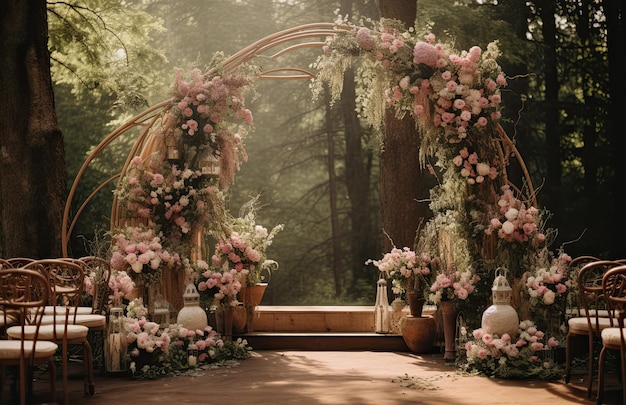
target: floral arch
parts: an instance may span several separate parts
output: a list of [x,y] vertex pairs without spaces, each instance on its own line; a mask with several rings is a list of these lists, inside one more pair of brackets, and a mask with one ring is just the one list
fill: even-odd
[[[227,58],[215,60],[207,71],[178,71],[172,97],[144,111],[108,135],[84,162],[69,192],[63,218],[63,254],[67,256],[68,241],[81,212],[97,192],[116,184],[110,225],[116,241],[127,244],[135,237],[148,244],[161,235],[165,252],[156,261],[134,266],[129,262],[117,264],[130,268],[146,282],[161,277],[160,271],[167,270],[170,301],[180,307],[185,274],[202,274],[206,269],[196,262],[207,254],[202,251],[202,235],[208,233],[220,240],[232,232],[233,218],[224,210],[223,198],[241,161],[246,159],[243,139],[252,126],[252,116],[243,103],[255,80],[313,80],[313,95],[319,91],[321,82],[328,82],[335,100],[341,92],[344,71],[356,62],[361,113],[371,126],[383,132],[384,111],[390,107],[400,119],[409,113],[415,120],[421,143],[420,159],[440,181],[431,192],[431,208],[436,215],[418,233],[415,249],[419,254],[438,257],[439,268],[421,289],[435,302],[452,300],[481,310],[491,290],[485,281],[493,278],[496,267],[507,265],[512,280],[529,301],[544,309],[564,295],[564,290],[555,288],[563,276],[566,254],[556,258],[549,250],[549,230],[544,229],[546,215],[537,208],[536,194],[520,153],[500,125],[500,89],[506,85],[506,78],[496,60],[500,53],[495,42],[484,51],[477,47],[460,53],[426,33],[404,30],[400,23],[385,19],[369,28],[344,22],[301,25],[266,37]],[[137,127],[141,130],[120,172],[102,184],[70,215],[70,207],[82,176],[92,160],[118,137]],[[324,52],[315,65],[316,73],[300,68],[257,69],[251,62],[259,56],[278,60],[282,55],[307,47],[321,47]],[[506,171],[512,158],[521,168],[523,187],[516,187]],[[477,304],[467,299],[482,280],[483,294]],[[163,193],[164,181],[179,185]],[[392,270],[375,261],[393,279]],[[541,278],[533,276],[535,271],[543,271]],[[225,290],[227,296],[237,291]]]

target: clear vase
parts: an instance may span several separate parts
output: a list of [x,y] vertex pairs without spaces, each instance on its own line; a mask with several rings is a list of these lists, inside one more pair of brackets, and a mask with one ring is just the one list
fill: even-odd
[[123,307],[113,307],[110,311],[107,327],[106,341],[105,346],[105,359],[106,371],[109,373],[116,373],[125,372],[127,369],[127,361],[126,363],[127,351],[126,338],[124,326],[123,311]]

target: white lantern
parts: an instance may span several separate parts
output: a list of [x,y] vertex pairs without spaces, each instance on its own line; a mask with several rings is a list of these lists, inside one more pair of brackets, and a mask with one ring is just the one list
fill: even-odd
[[496,276],[493,283],[492,292],[493,304],[483,312],[481,325],[484,332],[491,334],[495,334],[501,336],[506,333],[514,339],[517,335],[519,324],[519,318],[516,310],[510,305],[512,294],[512,290],[506,278],[506,269],[498,268],[496,271]]
[[381,277],[377,282],[377,289],[375,309],[375,333],[390,333],[389,305],[387,290],[387,283],[385,279]]
[[199,302],[200,296],[193,282],[186,285],[185,293],[183,294],[184,306],[179,312],[177,318],[177,323],[190,330],[203,330],[208,324],[206,312],[201,308]]

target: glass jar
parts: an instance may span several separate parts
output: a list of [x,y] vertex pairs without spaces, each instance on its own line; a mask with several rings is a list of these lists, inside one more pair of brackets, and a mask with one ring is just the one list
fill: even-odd
[[106,371],[112,373],[125,372],[127,369],[127,364],[126,359],[127,351],[126,336],[124,324],[124,317],[123,308],[119,307],[114,307],[110,309],[105,340],[105,357]]

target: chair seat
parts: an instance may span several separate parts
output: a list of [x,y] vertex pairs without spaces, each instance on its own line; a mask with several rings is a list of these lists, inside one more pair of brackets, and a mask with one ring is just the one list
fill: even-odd
[[[602,330],[601,334],[602,342],[604,346],[611,350],[620,350],[620,342],[621,338],[620,333],[620,329],[617,327],[613,327],[611,328],[607,328]],[[624,329],[624,334],[626,337],[626,329]]]
[[[587,335],[589,331],[589,326],[588,321],[586,317],[576,317],[568,320],[569,333],[574,334],[583,335]],[[613,319],[613,324],[611,324],[611,319],[609,318],[600,317],[598,320],[599,329],[602,331],[603,329],[612,327],[613,325],[617,325],[617,319]],[[593,319],[591,325],[592,330],[596,329],[595,319]]]
[[[61,339],[64,333],[65,325],[54,325],[50,324],[48,325],[41,325],[39,331],[38,340],[50,340]],[[67,325],[67,336],[68,340],[86,338],[89,328],[81,325]],[[21,335],[21,327],[15,326],[14,327],[8,328],[6,333],[10,338],[19,340]],[[35,325],[26,325],[24,328],[24,335],[26,339],[33,339],[36,329]]]
[[[92,314],[87,315],[79,314],[75,316],[71,316],[70,321],[75,325],[80,325],[85,326],[91,329],[104,328],[106,327],[106,318],[104,315]],[[48,325],[53,324],[55,320],[53,315],[43,315],[41,323],[43,325]],[[59,316],[64,320],[66,315],[57,315],[57,323],[61,323],[64,321],[59,321]]]
[[[17,324],[17,319],[14,315],[8,314],[7,313],[6,318],[5,318],[5,315],[3,311],[0,311],[0,328],[7,326],[11,326]],[[5,320],[6,319],[6,323],[5,325]]]
[[[0,359],[6,360],[15,359],[19,359],[21,355],[21,340],[0,340]],[[55,354],[58,348],[58,345],[49,341],[37,341],[35,348],[35,358],[44,358],[49,357]],[[32,351],[33,345],[33,341],[24,341],[24,350],[27,357]]]
[[[44,315],[54,315],[56,312],[56,315],[64,315],[66,312],[66,306],[46,306],[44,309]],[[73,315],[75,313],[79,315],[88,315],[93,313],[92,307],[83,306],[79,306],[74,308],[70,308],[70,315]]]

